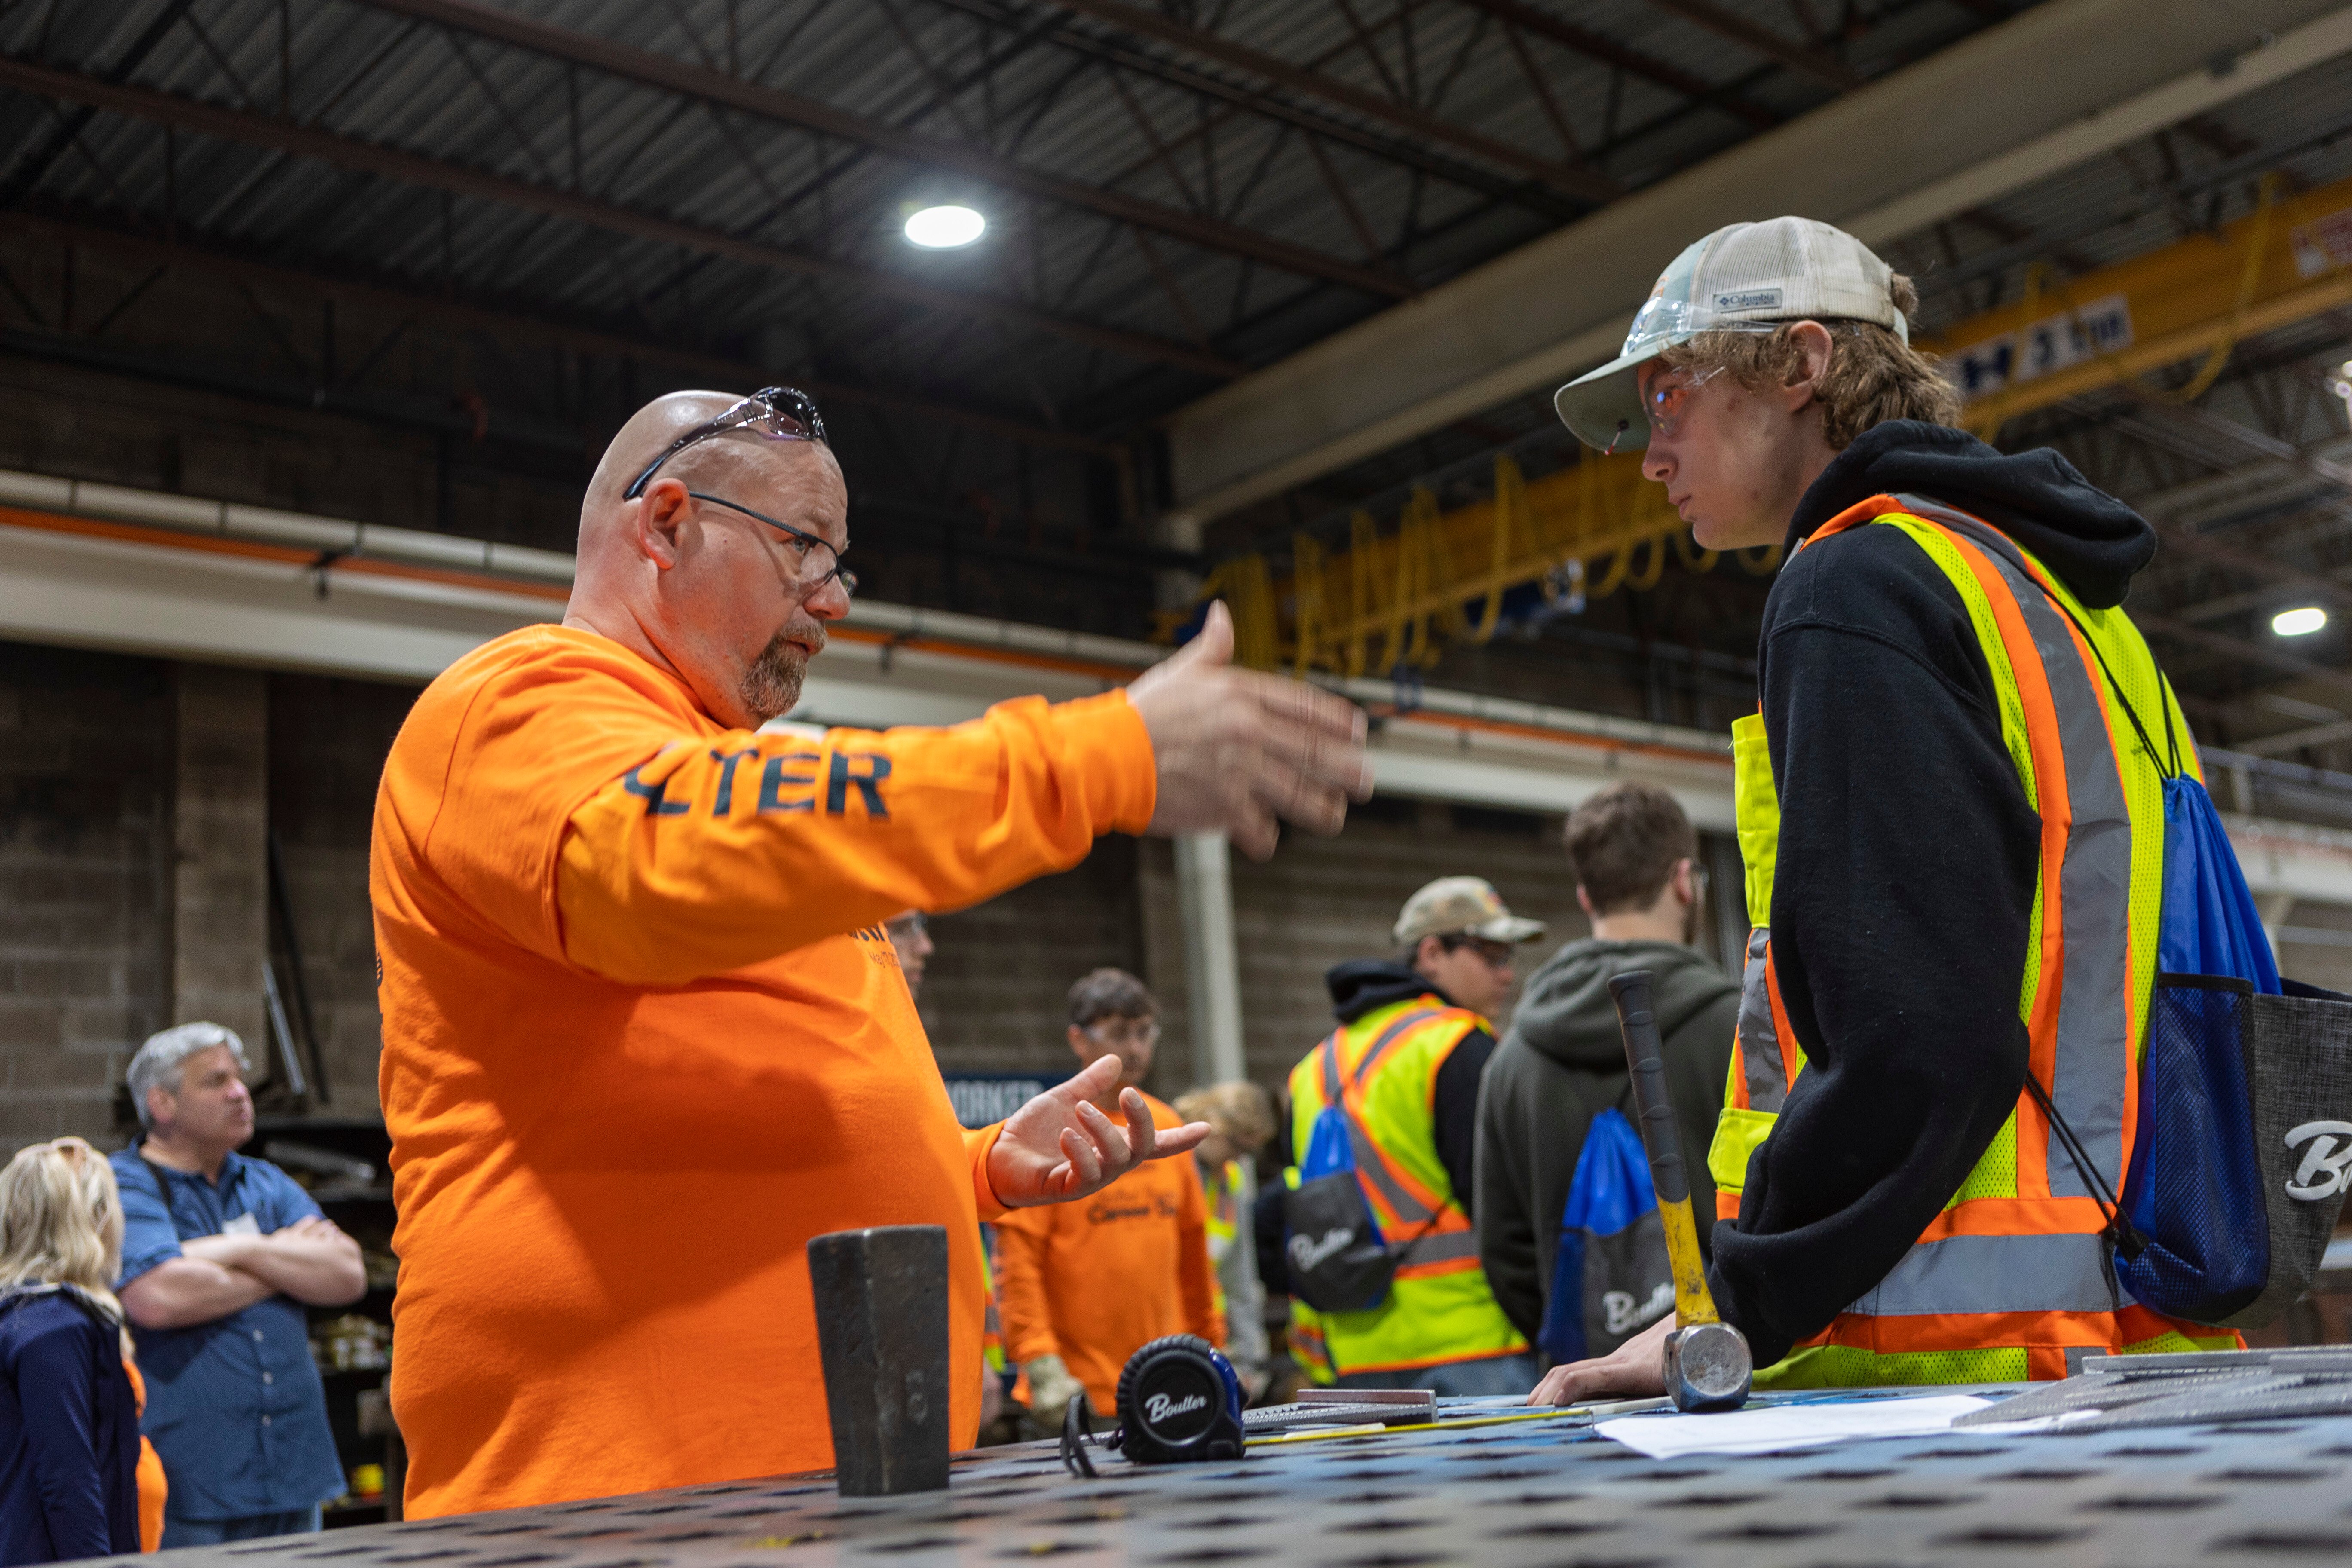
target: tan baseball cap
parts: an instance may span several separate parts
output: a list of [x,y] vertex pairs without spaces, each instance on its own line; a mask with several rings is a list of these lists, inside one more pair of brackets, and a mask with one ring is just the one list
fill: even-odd
[[1437,879],[1422,888],[1408,900],[1393,928],[1394,940],[1402,945],[1432,935],[1466,934],[1506,943],[1523,943],[1544,935],[1545,922],[1513,916],[1490,883],[1476,877],[1460,876]]
[[1586,444],[1604,450],[1645,447],[1650,434],[1635,375],[1639,366],[1668,349],[1710,331],[1769,331],[1780,322],[1803,320],[1869,321],[1888,329],[1907,342],[1907,322],[1893,300],[1892,269],[1862,242],[1832,226],[1808,218],[1783,216],[1772,220],[1728,225],[1690,246],[1664,271],[1633,323],[1618,359],[1558,389],[1554,406],[1565,425]]

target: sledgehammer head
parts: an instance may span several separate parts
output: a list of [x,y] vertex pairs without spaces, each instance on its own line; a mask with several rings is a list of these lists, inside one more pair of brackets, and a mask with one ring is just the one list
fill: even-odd
[[1666,1339],[1664,1350],[1664,1379],[1666,1390],[1679,1411],[1689,1413],[1731,1410],[1742,1406],[1750,1394],[1752,1362],[1749,1347],[1739,1331],[1727,1322],[1699,1322],[1675,1330]]

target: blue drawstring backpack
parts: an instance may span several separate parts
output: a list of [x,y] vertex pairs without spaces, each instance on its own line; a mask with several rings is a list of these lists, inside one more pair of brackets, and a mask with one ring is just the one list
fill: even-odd
[[1674,1308],[1672,1268],[1641,1135],[1620,1110],[1611,1106],[1596,1114],[1590,1124],[1563,1207],[1545,1317],[1538,1341],[1555,1365],[1607,1354]]
[[2335,1226],[2352,1156],[2352,999],[2282,979],[2240,863],[2206,787],[2185,768],[2168,691],[2162,688],[2167,747],[2160,752],[2101,660],[2103,672],[2143,745],[2164,774],[2165,861],[2157,966],[2139,1066],[2136,1139],[2118,1194],[2111,1189],[2034,1079],[2026,1084],[2105,1208],[2116,1281],[2137,1301],[2173,1318],[2226,1328],[2263,1327],[2306,1290]]
[[[1292,1293],[1320,1312],[1370,1310],[1387,1299],[1395,1272],[1444,1215],[1442,1207],[1403,1245],[1389,1245],[1362,1191],[1355,1149],[1357,1134],[1339,1079],[1338,1049],[1344,1034],[1336,1032],[1318,1049],[1324,1078],[1325,1103],[1311,1124],[1297,1186],[1285,1193],[1285,1252]],[[1434,1014],[1415,1010],[1393,1019],[1360,1058],[1353,1076],[1359,1084],[1391,1042]]]

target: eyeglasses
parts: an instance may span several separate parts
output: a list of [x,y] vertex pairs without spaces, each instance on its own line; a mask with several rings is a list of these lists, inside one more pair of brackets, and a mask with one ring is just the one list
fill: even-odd
[[1086,1026],[1084,1031],[1098,1044],[1108,1047],[1129,1045],[1149,1047],[1155,1046],[1161,1035],[1161,1026],[1156,1019],[1130,1019],[1099,1023]]
[[772,440],[799,440],[827,444],[825,426],[812,397],[796,388],[779,386],[763,389],[677,438],[648,464],[624,492],[624,500],[636,500],[658,470],[672,458],[692,445],[737,430],[747,430]]
[[831,568],[805,586],[804,592],[813,595],[828,584],[838,580],[845,595],[855,595],[859,579],[841,563],[843,551],[819,536],[742,505],[713,495],[688,489],[688,494],[695,500],[735,510],[787,534],[796,548],[798,560],[805,563],[813,548],[824,548],[834,561]]

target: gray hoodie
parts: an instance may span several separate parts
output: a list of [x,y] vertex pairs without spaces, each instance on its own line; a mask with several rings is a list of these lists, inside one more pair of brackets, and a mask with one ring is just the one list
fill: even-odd
[[1486,1067],[1479,1097],[1475,1152],[1476,1220],[1484,1265],[1497,1302],[1531,1342],[1542,1330],[1561,1215],[1591,1120],[1612,1105],[1632,1117],[1624,1049],[1607,980],[1628,970],[1647,969],[1654,974],[1654,1001],[1703,1247],[1715,1221],[1715,1190],[1705,1159],[1722,1100],[1734,1040],[1738,995],[1738,984],[1702,954],[1678,943],[1585,940],[1565,944],[1528,978],[1509,1030]]

